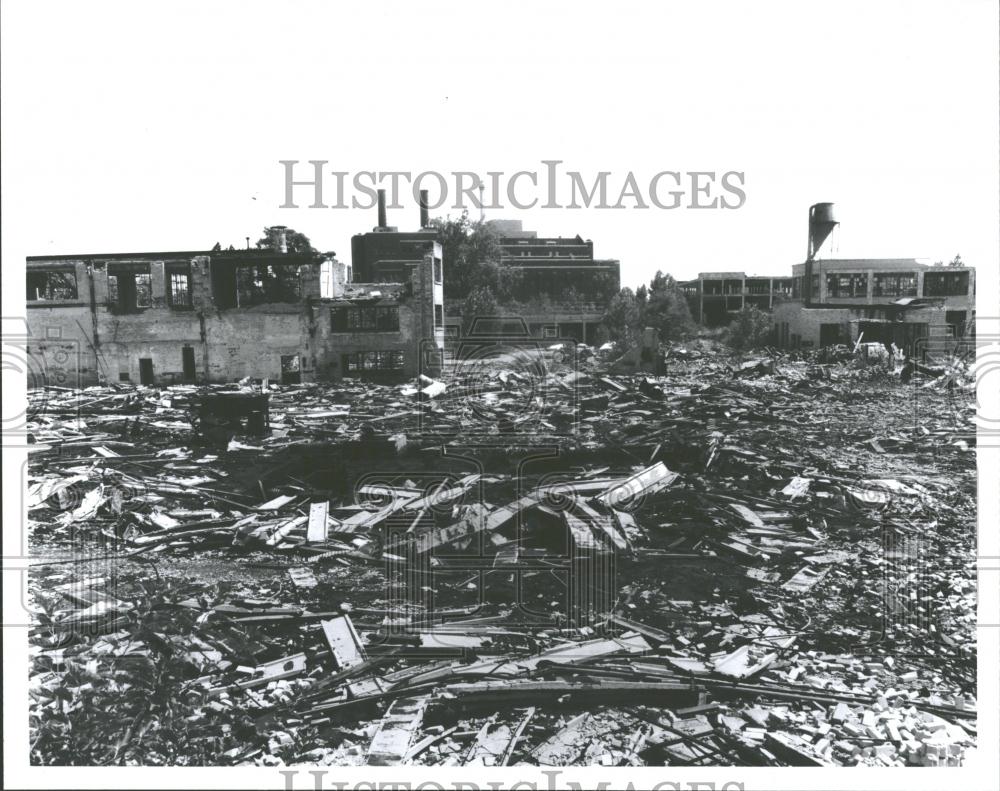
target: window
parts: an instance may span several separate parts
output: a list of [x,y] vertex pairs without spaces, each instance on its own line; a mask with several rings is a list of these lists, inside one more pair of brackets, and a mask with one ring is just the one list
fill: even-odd
[[435,327],[439,327],[443,326],[443,305],[439,304],[434,304],[434,323]]
[[856,297],[865,297],[867,293],[867,285],[868,277],[867,273],[829,273],[827,277],[827,288],[828,296],[833,298]]
[[108,305],[114,312],[121,313],[133,312],[150,307],[152,303],[151,280],[148,263],[135,264],[129,263],[114,263],[107,266]]
[[340,306],[331,308],[331,332],[394,332],[399,330],[399,319],[398,306],[394,305],[383,306],[364,305],[360,306]]
[[434,257],[433,260],[433,274],[435,283],[442,283],[442,262],[440,258]]
[[558,327],[554,326],[546,326],[542,328],[542,337],[546,339],[553,339],[558,337]]
[[60,270],[58,271],[28,271],[26,279],[26,300],[30,302],[39,301],[65,301],[78,299],[77,285],[75,272],[68,270]]
[[189,281],[189,276],[178,273],[171,273],[169,281],[170,285],[169,292],[170,304],[176,306],[185,306],[190,304]]
[[397,306],[381,306],[376,309],[376,329],[379,331],[399,331],[399,318]]
[[134,281],[137,308],[148,308],[151,304],[151,277],[148,272],[133,275]]
[[298,264],[266,264],[220,259],[211,261],[212,292],[216,307],[224,309],[274,303],[293,303],[301,300],[301,288]]
[[190,264],[169,264],[166,269],[167,287],[167,294],[169,303],[172,307],[183,308],[190,307],[192,303]]
[[780,280],[776,280],[774,284],[774,293],[786,296],[792,296],[794,289],[794,279],[784,279]]
[[838,323],[822,323],[820,326],[820,346],[823,347],[847,343],[849,339],[842,324]]
[[386,371],[401,370],[404,366],[404,358],[402,350],[383,350],[377,351],[357,352],[343,355],[344,361],[344,372],[349,373],[358,373],[374,371]]
[[299,355],[282,355],[280,359],[281,363],[281,380],[282,384],[301,384],[301,365]]
[[878,273],[874,275],[873,294],[878,297],[904,297],[917,295],[917,278],[916,273]]
[[924,279],[924,296],[964,296],[968,294],[969,288],[969,271],[960,272],[925,272]]
[[966,334],[967,323],[966,322],[966,310],[947,310],[945,316],[946,323],[950,328],[951,332],[954,337],[964,337]]

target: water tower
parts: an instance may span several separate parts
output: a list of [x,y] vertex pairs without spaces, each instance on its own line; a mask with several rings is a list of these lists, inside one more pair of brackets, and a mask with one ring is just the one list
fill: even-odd
[[835,216],[834,204],[829,202],[813,204],[809,210],[807,255],[805,262],[802,292],[805,306],[810,306],[812,298],[812,263],[821,246],[839,223]]

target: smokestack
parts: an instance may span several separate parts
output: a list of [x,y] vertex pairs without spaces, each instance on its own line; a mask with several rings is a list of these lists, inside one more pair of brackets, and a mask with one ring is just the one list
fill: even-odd
[[383,229],[387,227],[386,204],[386,191],[382,189],[377,190],[378,210],[378,228]]
[[429,227],[428,190],[420,190],[419,193],[420,221],[420,228],[425,229]]
[[288,252],[286,231],[283,227],[278,229],[278,232],[276,241],[277,251],[282,254],[287,254]]
[[810,307],[812,300],[813,268],[812,264],[821,246],[839,223],[835,218],[834,203],[825,202],[815,204],[809,208],[809,217],[807,251],[804,270],[803,287],[803,298],[805,307]]

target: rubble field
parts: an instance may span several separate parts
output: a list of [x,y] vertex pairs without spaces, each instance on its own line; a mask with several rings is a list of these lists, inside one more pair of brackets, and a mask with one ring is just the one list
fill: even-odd
[[955,766],[976,750],[976,475],[973,383],[961,365],[896,372],[850,353],[734,359],[709,346],[669,347],[664,375],[620,374],[588,353],[574,359],[549,351],[491,359],[407,384],[276,385],[265,381],[213,386],[46,388],[31,390],[28,490],[31,757],[44,765],[642,765]]

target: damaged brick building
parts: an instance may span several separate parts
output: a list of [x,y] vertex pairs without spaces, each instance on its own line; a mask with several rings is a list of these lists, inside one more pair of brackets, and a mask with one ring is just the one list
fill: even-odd
[[[286,252],[285,244],[262,250],[156,252],[39,256],[27,258],[28,351],[35,378],[85,385],[101,382],[134,382],[146,385],[235,381],[248,377],[285,382],[335,381],[347,376],[390,380],[432,371],[439,364],[443,338],[443,268],[440,245],[431,241],[399,268],[397,282],[372,284],[351,283],[348,269],[331,255]],[[320,288],[322,272],[333,276]]]

